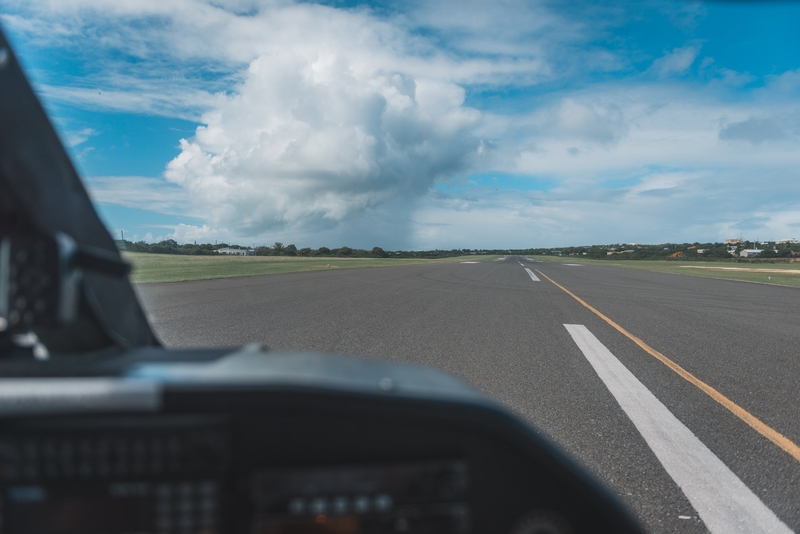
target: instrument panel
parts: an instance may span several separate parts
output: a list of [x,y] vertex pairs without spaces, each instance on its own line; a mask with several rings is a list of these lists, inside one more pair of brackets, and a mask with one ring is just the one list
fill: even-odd
[[466,463],[458,460],[435,461],[329,467],[274,469],[257,473],[252,478],[252,496],[255,507],[252,532],[260,534],[274,534],[287,532],[407,532],[457,534],[470,532],[469,506],[466,497],[469,480]]
[[0,533],[6,534],[103,534],[108,533],[205,534],[238,531],[262,534],[306,532],[369,533],[404,532],[455,534],[470,532],[469,471],[466,461],[451,458],[430,460],[316,466],[275,464],[264,458],[236,458],[236,448],[231,445],[231,432],[235,422],[218,417],[124,417],[69,420],[49,420],[7,425],[0,440],[0,477],[2,488]]
[[[0,402],[0,534],[295,534],[318,533],[357,534],[414,533],[418,534],[640,532],[635,523],[606,491],[522,422],[448,376],[432,370],[328,355],[266,354],[251,350],[229,355],[173,355],[175,363],[132,363],[127,355],[116,370],[104,365],[95,378],[42,378],[5,379]],[[135,362],[150,362],[158,354],[135,356]]]
[[305,532],[368,533],[403,532],[454,534],[472,532],[468,499],[469,469],[465,460],[450,458],[430,460],[316,466],[275,463],[266,458],[237,458],[236,447],[231,445],[231,432],[236,423],[229,418],[186,416],[137,417],[123,416],[68,420],[47,420],[6,425],[0,443],[0,478],[3,487],[0,503],[0,531],[4,534],[103,534],[107,533],[208,534],[236,531],[266,534]]
[[152,532],[162,534],[201,532],[211,534],[221,531],[222,494],[229,477],[230,449],[225,424],[192,417],[132,418],[122,417],[111,419],[37,422],[20,425],[0,438],[0,476],[3,486],[1,528],[3,533],[86,534]]

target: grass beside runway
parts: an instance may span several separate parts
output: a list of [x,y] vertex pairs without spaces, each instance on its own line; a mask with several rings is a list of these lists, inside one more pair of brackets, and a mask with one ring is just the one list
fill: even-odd
[[350,268],[377,267],[432,263],[468,261],[491,261],[500,256],[467,256],[437,259],[399,259],[363,258],[263,256],[201,256],[158,254],[124,252],[122,257],[132,265],[131,282],[139,284],[200,280],[270,274]]
[[548,262],[609,266],[669,273],[744,281],[766,283],[789,286],[800,287],[800,263],[754,263],[720,262],[653,261],[647,260],[628,260],[622,261],[598,260],[570,257],[533,256],[531,258],[541,261]]

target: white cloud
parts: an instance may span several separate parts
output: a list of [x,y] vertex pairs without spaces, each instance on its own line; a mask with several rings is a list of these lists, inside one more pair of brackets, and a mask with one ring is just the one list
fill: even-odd
[[190,205],[185,191],[181,188],[167,182],[163,179],[135,176],[112,176],[110,177],[91,177],[84,179],[84,183],[90,196],[94,202],[111,204],[131,208],[144,209],[161,213],[185,215],[201,215],[194,207]]
[[65,133],[65,137],[64,141],[67,146],[72,147],[78,146],[86,141],[91,137],[97,134],[95,130],[91,128],[85,128],[76,131],[74,130],[68,131]]
[[[197,71],[201,69],[236,76],[237,69],[264,55],[282,54],[289,46],[305,57],[321,49],[334,49],[354,60],[352,66],[355,70],[388,61],[397,69],[418,76],[461,83],[487,83],[492,85],[541,79],[550,74],[549,43],[574,39],[576,25],[556,16],[543,5],[509,2],[508,11],[515,15],[492,39],[493,47],[474,47],[466,41],[462,45],[443,49],[436,40],[417,35],[418,24],[444,24],[444,18],[427,16],[436,8],[451,14],[464,11],[463,6],[441,3],[418,10],[408,16],[380,17],[365,9],[339,9],[308,3],[257,1],[240,3],[193,0],[160,1],[70,0],[40,0],[36,2],[4,0],[20,13],[7,17],[12,27],[39,44],[74,48],[98,61],[106,61],[103,71],[115,70],[120,79],[114,88],[127,89],[125,74],[135,74],[136,84],[148,80],[175,80],[183,76],[191,87],[208,87],[211,80]],[[103,53],[110,50],[139,59],[131,63],[108,61]],[[546,37],[542,36],[542,26],[547,28]],[[497,10],[483,7],[487,14]],[[489,28],[485,19],[480,25]]]
[[165,235],[158,235],[154,236],[153,232],[148,232],[143,235],[135,234],[129,237],[125,239],[134,242],[138,242],[143,241],[147,243],[157,243],[169,239],[169,237]]
[[203,243],[207,243],[221,236],[219,231],[213,229],[207,225],[198,226],[196,225],[189,225],[181,223],[174,227],[172,232],[167,235],[167,239],[172,239],[180,243],[198,242]]
[[181,154],[169,164],[165,177],[186,190],[195,204],[207,210],[212,225],[228,227],[244,235],[257,235],[263,231],[297,223],[325,226],[397,198],[413,199],[426,192],[435,180],[469,168],[480,155],[482,141],[473,131],[481,120],[481,113],[464,105],[464,89],[455,83],[429,76],[430,67],[421,59],[399,54],[385,42],[395,37],[393,30],[388,37],[365,16],[343,20],[341,29],[321,19],[303,23],[319,29],[314,35],[287,35],[280,54],[263,54],[250,63],[244,82],[201,118],[206,125],[198,129],[194,139],[181,141]]
[[743,86],[756,80],[756,78],[748,73],[742,73],[729,69],[721,68],[723,69],[719,69],[719,73],[722,83],[734,86]]
[[784,93],[794,93],[796,97],[797,91],[800,91],[800,69],[788,71],[782,74],[768,77],[769,81],[769,89],[775,90]]
[[747,141],[755,145],[768,141],[779,141],[797,137],[800,132],[800,113],[793,116],[783,114],[778,117],[751,117],[746,120],[732,123],[720,129],[719,134],[720,140],[734,140]]
[[[747,148],[727,142],[719,130],[749,120],[753,115],[785,117],[781,123],[784,132],[789,130],[791,124],[797,125],[797,104],[776,94],[763,95],[763,101],[746,103],[725,101],[716,88],[700,91],[696,87],[679,84],[629,83],[610,83],[570,94],[550,105],[541,115],[561,113],[565,101],[582,112],[575,115],[592,118],[591,109],[625,110],[608,114],[614,120],[598,123],[614,125],[610,132],[620,132],[615,143],[602,145],[602,136],[591,137],[586,134],[592,128],[555,131],[545,127],[532,129],[528,141],[532,147],[521,151],[513,168],[515,172],[554,177],[573,183],[593,184],[613,176],[620,178],[650,167],[690,169],[754,169],[788,172],[800,164],[797,138],[787,137],[786,142]],[[577,124],[597,124],[597,119],[587,119]]]
[[[693,85],[618,82],[596,85],[555,98],[528,119],[529,134],[510,172],[553,179],[554,187],[546,192],[494,195],[492,191],[470,191],[444,199],[429,199],[414,220],[450,222],[450,227],[428,227],[417,233],[429,245],[449,235],[466,239],[471,235],[484,236],[481,246],[491,246],[492,235],[499,246],[529,246],[520,241],[530,236],[529,245],[588,244],[594,242],[662,242],[724,239],[740,233],[757,233],[763,238],[791,235],[793,222],[800,216],[795,200],[800,197],[800,141],[796,133],[798,106],[792,99],[773,91],[748,102],[729,101],[718,84],[700,90]],[[603,137],[587,135],[592,124],[612,124],[620,133],[612,143],[602,143]],[[622,110],[608,123],[599,120],[606,110]],[[571,121],[549,122],[551,117],[563,116],[567,108]],[[751,121],[752,116],[770,117],[764,124]],[[776,140],[755,144],[765,136]],[[734,138],[750,141],[744,144],[728,140]],[[768,218],[756,217],[756,213],[770,213]]]
[[[434,248],[444,242],[456,247],[504,248],[580,245],[615,242],[674,242],[719,241],[743,234],[752,238],[771,239],[796,235],[800,222],[800,212],[793,199],[800,197],[800,183],[787,188],[784,184],[785,178],[779,175],[760,176],[756,185],[750,172],[680,171],[650,171],[627,184],[609,187],[564,186],[545,193],[534,191],[524,193],[507,191],[491,195],[486,191],[472,197],[428,197],[412,215],[419,224],[412,227],[414,241],[419,248]],[[777,188],[785,198],[776,202],[774,192]],[[748,191],[748,196],[741,195],[740,191]]]
[[203,112],[214,105],[220,97],[203,90],[187,88],[177,80],[163,80],[157,83],[149,83],[131,79],[126,76],[111,80],[84,80],[73,86],[59,86],[47,84],[41,84],[36,87],[43,100],[69,104],[98,111],[118,111],[130,113],[157,115],[197,121]]
[[601,106],[591,102],[580,102],[568,97],[563,99],[555,110],[554,125],[557,130],[565,134],[568,138],[598,143],[602,145],[607,145],[617,141],[627,132],[628,126],[624,118],[621,108],[615,105],[609,106]]
[[693,64],[700,50],[700,46],[694,45],[687,45],[687,46],[676,48],[657,59],[652,64],[650,70],[662,77],[666,77],[675,74],[684,74]]

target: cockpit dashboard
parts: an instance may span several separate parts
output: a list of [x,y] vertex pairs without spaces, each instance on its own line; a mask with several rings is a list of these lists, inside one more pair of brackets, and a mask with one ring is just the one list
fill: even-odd
[[635,532],[637,527],[613,499],[552,446],[516,418],[454,378],[432,369],[332,355],[263,352],[256,346],[234,351],[182,351],[174,362],[166,350],[157,360],[152,349],[94,366],[84,368],[80,376],[18,377],[16,387],[0,392],[0,481],[2,485],[2,530],[3,534],[272,533],[522,533]]

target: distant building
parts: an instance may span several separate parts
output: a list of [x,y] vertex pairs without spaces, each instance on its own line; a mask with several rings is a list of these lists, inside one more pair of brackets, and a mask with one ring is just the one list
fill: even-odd
[[222,248],[215,251],[220,254],[230,255],[255,256],[255,250],[251,249],[242,249],[226,248]]
[[739,256],[744,258],[753,257],[760,255],[763,250],[761,249],[743,249],[739,254]]
[[795,238],[788,238],[790,239],[786,239],[778,240],[777,243],[780,244],[797,244],[798,242],[799,241]]
[[740,245],[743,243],[742,239],[726,239],[725,242],[726,245]]

